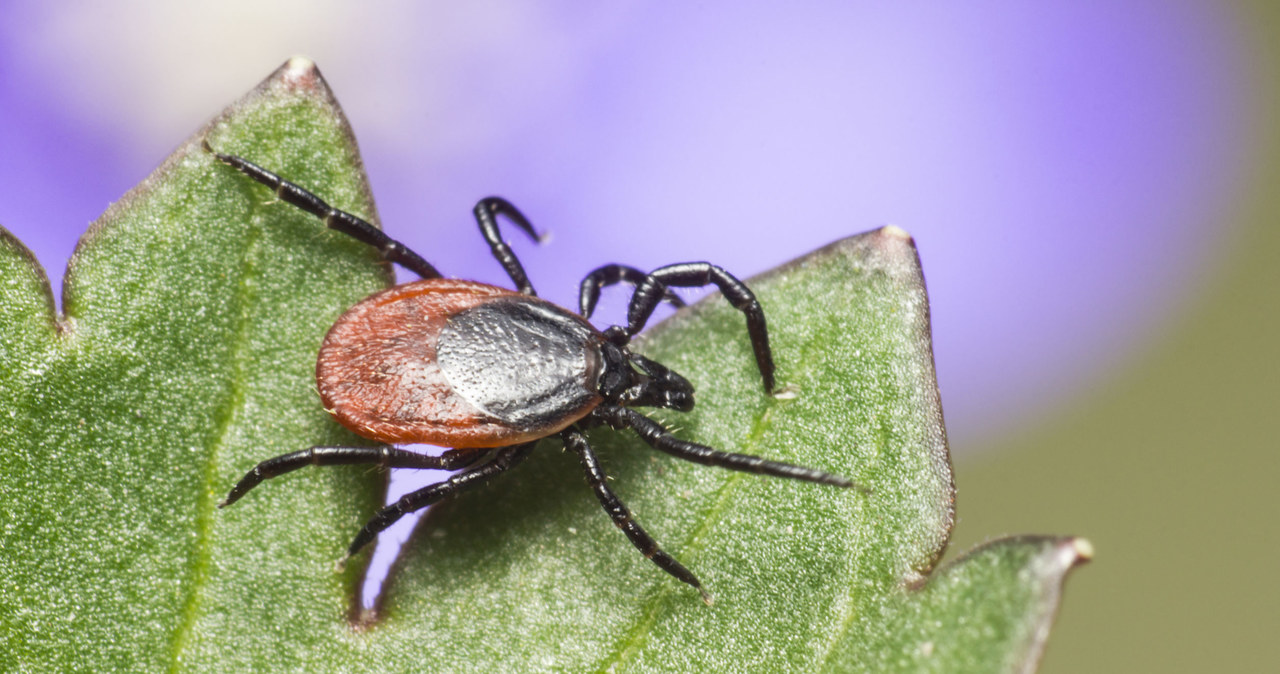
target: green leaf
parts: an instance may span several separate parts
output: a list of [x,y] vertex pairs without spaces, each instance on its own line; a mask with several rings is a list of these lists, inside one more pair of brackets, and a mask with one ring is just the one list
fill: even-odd
[[[4,296],[0,306],[0,448],[0,528],[0,670],[95,671],[154,671],[167,669],[191,648],[220,574],[220,555],[231,542],[258,544],[244,555],[271,559],[252,583],[238,589],[244,602],[269,601],[285,614],[293,610],[277,595],[252,593],[286,573],[310,592],[340,603],[354,580],[335,576],[328,566],[353,520],[376,504],[376,486],[351,470],[304,474],[294,488],[263,493],[287,535],[254,531],[255,523],[215,513],[214,502],[252,458],[313,442],[353,441],[315,403],[313,374],[315,353],[326,328],[350,303],[389,282],[388,274],[367,247],[317,226],[318,222],[218,166],[199,146],[201,137],[228,151],[243,151],[310,184],[324,185],[328,197],[372,216],[372,207],[348,125],[314,69],[298,62],[286,67],[182,145],[153,175],[111,207],[83,238],[67,271],[64,318],[54,318],[48,282],[25,250],[6,233],[1,258]],[[290,506],[309,503],[304,519],[292,521]]]
[[382,478],[365,468],[303,470],[269,482],[223,512],[213,505],[256,461],[315,444],[360,443],[325,415],[314,392],[314,356],[326,328],[345,308],[389,280],[373,252],[284,203],[198,149],[201,138],[278,171],[343,208],[375,218],[350,130],[314,66],[296,58],[187,142],[154,175],[111,208],[83,239],[68,273],[64,318],[55,317],[48,282],[27,251],[6,233],[0,243],[0,444],[7,458],[0,466],[0,670],[380,671],[543,670],[685,671],[1016,670],[1032,668],[1039,656],[1065,571],[1084,556],[1078,539],[1014,539],[989,546],[929,577],[950,534],[954,491],[931,355],[927,301],[914,246],[905,233],[891,227],[846,239],[751,281],[768,315],[783,395],[763,394],[740,314],[715,295],[656,327],[638,347],[687,376],[698,388],[698,406],[691,414],[653,413],[687,439],[844,473],[870,488],[870,494],[701,467],[657,454],[626,433],[597,428],[591,435],[622,499],[664,547],[698,574],[717,600],[712,607],[639,555],[600,510],[574,459],[545,442],[526,465],[433,510],[426,532],[414,540],[375,623],[350,609],[358,569],[337,574],[332,565],[377,502]]
[[938,570],[921,589],[882,599],[876,607],[884,620],[856,621],[826,664],[830,671],[1034,672],[1044,648],[1066,573],[1073,567],[1089,560],[1093,551],[1086,539],[1026,536],[1002,539],[979,547],[957,561]]

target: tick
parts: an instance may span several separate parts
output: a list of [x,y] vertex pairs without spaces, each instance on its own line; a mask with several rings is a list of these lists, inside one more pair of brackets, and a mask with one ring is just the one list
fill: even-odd
[[[849,479],[811,468],[712,448],[684,440],[632,408],[651,407],[688,411],[694,407],[694,387],[683,376],[629,349],[629,341],[641,331],[659,303],[684,304],[671,288],[715,285],[729,302],[746,316],[747,331],[766,394],[775,390],[774,367],[763,309],[749,288],[726,270],[706,262],[675,263],[647,273],[615,263],[596,268],[581,282],[579,314],[538,298],[520,262],[499,234],[498,217],[503,217],[537,240],[538,235],[526,216],[498,196],[482,199],[473,210],[482,235],[518,290],[444,277],[430,263],[365,220],[332,207],[315,194],[243,158],[217,152],[204,143],[216,159],[273,190],[278,198],[320,218],[325,225],[376,248],[384,259],[409,269],[422,279],[373,294],[344,313],[329,330],[319,350],[315,376],[323,405],[342,425],[361,436],[384,444],[373,447],[317,446],[265,460],[246,474],[218,506],[231,505],[264,480],[310,465],[375,464],[384,468],[459,470],[447,480],[414,491],[376,513],[355,536],[343,559],[351,557],[404,515],[481,484],[525,461],[538,440],[555,436],[579,459],[591,489],[614,523],[649,561],[697,590],[708,605],[712,599],[696,576],[658,546],[616,495],[583,431],[599,425],[631,429],[656,450],[703,465],[845,487],[857,486]],[[625,324],[600,331],[588,322],[603,288],[620,283],[634,284]],[[423,443],[450,448],[436,458],[398,448],[396,444]]]

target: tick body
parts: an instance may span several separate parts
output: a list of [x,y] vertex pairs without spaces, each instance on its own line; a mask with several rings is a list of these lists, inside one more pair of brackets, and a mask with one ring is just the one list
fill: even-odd
[[427,279],[382,291],[357,304],[334,324],[320,348],[316,376],[322,401],[340,423],[367,438],[388,443],[423,443],[455,448],[491,448],[527,442],[558,433],[584,417],[603,400],[597,386],[603,370],[606,338],[587,321],[539,298],[480,283],[448,279]]
[[[715,449],[678,438],[633,407],[656,407],[688,412],[694,405],[694,387],[682,376],[628,348],[660,302],[684,305],[672,288],[714,285],[743,314],[766,394],[774,389],[774,366],[763,309],[746,285],[720,267],[704,262],[672,264],[648,273],[613,263],[595,269],[582,281],[578,314],[538,298],[516,256],[498,233],[499,216],[536,238],[537,234],[525,216],[507,201],[493,196],[480,201],[473,212],[484,238],[517,290],[443,277],[431,264],[363,219],[332,207],[316,195],[238,156],[218,153],[206,144],[204,148],[220,161],[273,190],[279,199],[319,217],[325,225],[374,247],[386,258],[423,278],[367,297],[341,316],[326,335],[317,360],[317,385],[324,406],[345,428],[382,445],[371,447],[313,447],[264,460],[234,486],[220,507],[234,503],[264,480],[310,465],[373,464],[388,468],[459,470],[447,480],[413,491],[375,514],[348,546],[347,557],[354,555],[399,518],[497,476],[522,462],[541,438],[558,438],[580,461],[588,484],[613,522],[646,558],[711,601],[698,578],[658,546],[613,491],[583,431],[599,425],[632,430],[655,450],[703,465],[864,490],[847,478],[803,466]],[[635,285],[625,324],[599,331],[588,321],[602,288],[619,283]],[[437,457],[398,449],[396,444],[425,443],[450,448]]]

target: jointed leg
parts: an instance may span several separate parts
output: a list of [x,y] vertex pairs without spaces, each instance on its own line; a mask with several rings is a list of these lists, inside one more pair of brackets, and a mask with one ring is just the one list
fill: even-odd
[[521,293],[537,296],[520,262],[508,244],[501,238],[497,223],[497,216],[502,215],[518,226],[537,242],[541,239],[527,218],[514,206],[503,198],[492,196],[479,201],[474,208],[474,214],[483,236],[490,247],[493,255],[501,264]]
[[629,511],[607,484],[607,478],[595,455],[582,433],[571,428],[560,434],[567,447],[577,454],[583,466],[587,480],[601,504],[616,525],[645,557],[673,576],[697,589],[705,603],[709,605],[713,602],[710,594],[704,589],[696,576],[658,546],[655,540],[636,522]]
[[762,375],[766,391],[771,393],[775,387],[774,368],[763,309],[754,295],[744,283],[720,267],[706,262],[694,262],[670,265],[654,270],[639,283],[629,305],[627,332],[633,336],[641,331],[656,307],[666,295],[669,286],[686,287],[699,287],[714,283],[727,300],[746,315],[748,331],[759,370]]
[[395,503],[385,507],[367,522],[351,543],[342,561],[352,556],[406,514],[422,509],[460,491],[476,486],[522,462],[532,450],[536,442],[500,448],[492,460],[455,475],[446,480],[406,494]]
[[389,237],[375,226],[353,214],[333,208],[313,193],[239,156],[224,154],[214,151],[206,141],[203,147],[220,161],[240,171],[254,180],[272,189],[280,199],[320,218],[327,227],[348,235],[377,249],[384,259],[402,266],[425,278],[439,278],[441,274],[420,256],[399,242]]
[[867,494],[867,489],[847,478],[815,469],[749,455],[725,452],[677,438],[656,422],[631,409],[620,407],[603,405],[593,410],[592,416],[615,428],[631,428],[648,444],[658,450],[691,462],[743,472],[800,480],[848,488],[852,487]]
[[[648,275],[637,268],[615,264],[608,264],[594,270],[583,279],[580,286],[580,312],[583,317],[590,318],[598,301],[602,288],[624,282],[637,285]],[[685,306],[684,301],[668,288],[662,299],[677,307]]]
[[245,475],[233,488],[218,507],[224,507],[234,503],[263,481],[311,465],[320,466],[362,464],[376,464],[384,468],[399,468],[456,470],[473,464],[486,453],[480,450],[449,450],[438,456],[424,455],[390,446],[363,447],[316,446],[308,449],[282,455],[263,461]]

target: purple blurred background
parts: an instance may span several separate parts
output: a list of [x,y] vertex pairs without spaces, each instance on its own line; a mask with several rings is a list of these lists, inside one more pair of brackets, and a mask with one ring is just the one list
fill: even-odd
[[[10,1],[0,11],[0,224],[19,235],[57,279],[83,229],[199,125],[295,53],[317,61],[357,131],[385,228],[449,274],[505,284],[469,216],[474,201],[493,192],[510,198],[554,237],[545,247],[514,243],[542,296],[571,304],[582,274],[612,260],[646,268],[677,261],[708,259],[746,277],[849,234],[893,223],[915,235],[931,290],[937,366],[953,451],[964,454],[1100,387],[1168,324],[1219,260],[1230,209],[1252,167],[1256,78],[1246,50],[1245,21],[1230,5],[1113,0],[1106,2],[977,2],[919,9],[903,3],[734,6],[729,12],[685,6],[466,3],[130,3],[76,6]],[[601,320],[617,317],[615,300]]]
[[922,12],[905,6],[708,8],[592,7],[564,3],[512,9],[484,3],[446,6],[223,2],[200,9],[162,3],[85,4],[72,12],[35,2],[11,5],[0,30],[0,222],[29,244],[56,280],[84,227],[201,123],[296,52],[313,57],[329,79],[358,133],[385,227],[450,274],[505,283],[469,219],[474,200],[491,193],[509,196],[554,237],[546,247],[515,244],[543,296],[568,303],[582,274],[607,260],[647,267],[707,258],[745,277],[840,237],[890,223],[915,235],[930,284],[939,375],[955,452],[980,450],[984,433],[999,432],[1098,385],[1153,332],[1214,261],[1234,188],[1249,168],[1250,79],[1236,18],[1224,7],[1189,8],[1142,0],[1101,3],[966,3]]

